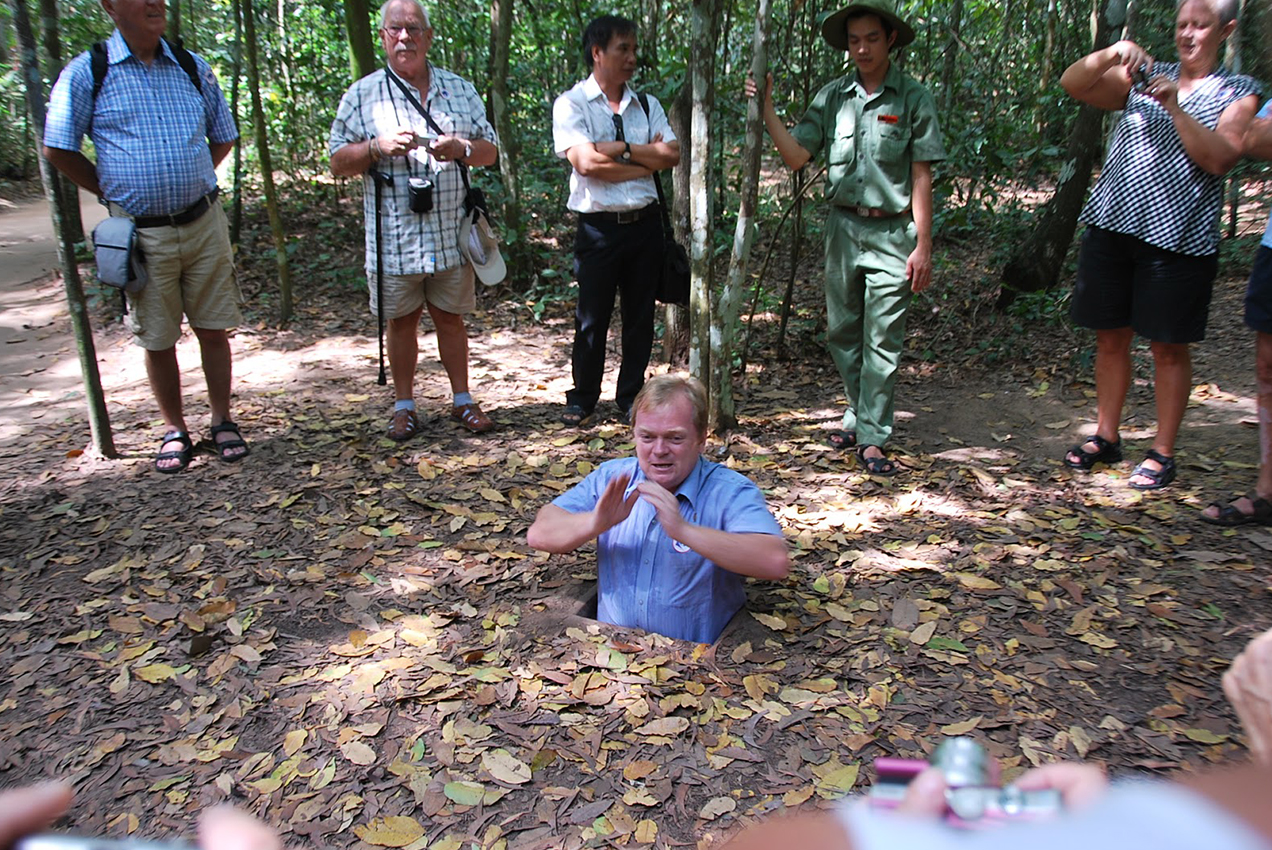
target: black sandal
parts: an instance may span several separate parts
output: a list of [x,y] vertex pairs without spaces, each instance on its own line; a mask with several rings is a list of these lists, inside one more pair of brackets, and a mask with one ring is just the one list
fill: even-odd
[[861,445],[856,448],[857,458],[869,474],[883,476],[893,476],[898,470],[898,465],[886,456],[868,458],[864,455],[866,450],[873,447],[882,450],[879,446]]
[[1151,448],[1147,453],[1146,460],[1151,460],[1156,462],[1160,465],[1160,469],[1151,469],[1146,467],[1143,462],[1136,466],[1132,473],[1132,478],[1137,475],[1150,479],[1150,484],[1137,484],[1128,480],[1128,486],[1134,489],[1142,491],[1156,490],[1164,488],[1174,481],[1176,476],[1176,466],[1174,458],[1165,456]]
[[[184,431],[174,430],[165,434],[161,441],[161,447],[168,442],[180,442],[184,447],[178,451],[160,451],[156,456],[154,462],[156,471],[165,474],[175,474],[184,471],[190,464],[193,454],[193,444],[188,433]],[[161,466],[161,461],[177,460],[178,464],[174,466]]]
[[[1089,471],[1098,463],[1110,464],[1119,462],[1123,459],[1120,440],[1116,442],[1109,441],[1097,434],[1070,448],[1063,459],[1066,466],[1077,470]],[[1094,452],[1083,451],[1083,446],[1089,443],[1094,444],[1098,449]],[[1070,455],[1075,455],[1080,459],[1076,461],[1070,459]]]
[[[235,423],[227,419],[218,425],[211,426],[211,441],[220,461],[227,463],[235,463],[250,455],[250,447],[242,438],[238,427]],[[234,438],[218,442],[216,436],[223,433],[234,433]],[[241,454],[227,455],[225,450],[243,448]]]
[[593,410],[586,410],[579,405],[574,403],[567,405],[559,420],[568,427],[581,427],[592,418]]
[[1208,523],[1225,527],[1233,527],[1250,524],[1254,524],[1266,526],[1272,525],[1272,503],[1254,493],[1245,496],[1251,503],[1253,509],[1252,513],[1246,514],[1236,507],[1235,502],[1224,504],[1217,502],[1212,502],[1210,506],[1218,508],[1218,516],[1212,517],[1202,514],[1201,519]]
[[830,432],[826,440],[830,446],[841,451],[846,451],[854,449],[857,445],[857,435],[855,430],[840,429]]

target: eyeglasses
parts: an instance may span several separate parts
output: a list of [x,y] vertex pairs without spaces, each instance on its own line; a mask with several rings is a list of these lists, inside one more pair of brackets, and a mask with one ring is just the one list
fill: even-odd
[[399,38],[404,31],[407,34],[413,39],[419,39],[424,32],[424,28],[416,25],[410,25],[406,26],[387,26],[382,28],[393,38]]
[[616,135],[616,141],[625,141],[623,121],[621,115],[616,113],[612,116]]

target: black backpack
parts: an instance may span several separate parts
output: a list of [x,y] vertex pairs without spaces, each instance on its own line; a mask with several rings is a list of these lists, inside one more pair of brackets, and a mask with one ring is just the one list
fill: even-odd
[[[92,99],[95,101],[101,89],[109,67],[106,42],[97,42],[92,45],[90,52],[90,61],[93,80]],[[183,47],[182,40],[178,38],[175,42],[170,42],[165,39],[160,39],[168,45],[179,65],[183,69],[198,92],[202,95],[202,84],[195,61],[191,53]]]

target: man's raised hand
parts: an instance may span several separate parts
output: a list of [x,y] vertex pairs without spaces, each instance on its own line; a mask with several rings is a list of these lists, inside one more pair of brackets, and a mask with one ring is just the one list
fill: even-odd
[[639,488],[625,498],[624,494],[630,480],[629,476],[624,475],[611,480],[602,494],[593,512],[595,527],[593,536],[598,536],[627,518],[639,495]]

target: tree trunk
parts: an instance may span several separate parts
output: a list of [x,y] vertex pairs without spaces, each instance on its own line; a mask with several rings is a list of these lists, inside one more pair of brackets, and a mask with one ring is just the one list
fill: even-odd
[[[1056,191],[1037,216],[1034,229],[1006,263],[1000,277],[1003,284],[998,303],[1001,308],[1009,304],[1019,292],[1032,292],[1050,289],[1057,284],[1064,258],[1073,239],[1078,217],[1084,202],[1093,169],[1101,156],[1103,111],[1088,105],[1082,105],[1072,128]],[[1097,17],[1093,50],[1101,49],[1111,44],[1110,37],[1120,27],[1121,20],[1115,23],[1108,18],[1109,6],[1118,0],[1101,0],[1101,11]]]
[[514,130],[509,109],[509,77],[511,34],[513,23],[513,0],[491,0],[492,53],[490,101],[494,127],[500,141],[498,152],[500,171],[504,186],[503,224],[509,256],[509,282],[525,278],[528,270],[527,241],[523,232],[517,156],[513,144]]
[[[734,341],[737,335],[739,309],[748,281],[748,262],[757,227],[755,219],[757,206],[761,148],[765,138],[759,97],[748,99],[744,148],[742,160],[742,179],[740,204],[729,269],[714,316],[713,335],[716,347],[711,356],[713,379],[710,419],[718,431],[732,429],[737,423],[733,384]],[[768,70],[769,0],[758,0],[752,52],[751,78],[763,81]]]
[[948,17],[948,40],[945,48],[944,65],[942,76],[942,113],[948,115],[953,108],[957,83],[956,77],[957,67],[957,58],[960,52],[959,41],[963,11],[963,0],[954,0],[953,6]]
[[280,299],[279,320],[285,325],[291,318],[293,306],[287,251],[287,242],[281,219],[273,177],[266,121],[260,95],[260,84],[255,29],[254,11],[252,0],[242,0],[241,10],[247,57],[247,76],[252,108],[258,157],[261,165],[264,192],[275,249],[279,275]]
[[[60,34],[59,18],[56,0],[40,0],[42,44],[45,56],[45,76],[50,79],[56,79],[63,67]],[[79,189],[71,180],[58,178],[58,182],[64,197],[63,213],[67,236],[73,244],[85,241],[79,202]]]
[[[242,127],[240,108],[240,81],[242,74],[242,18],[240,0],[231,0],[235,30],[234,51],[234,74],[231,84],[231,111],[238,126]],[[234,183],[230,229],[232,244],[237,247],[241,238],[243,206],[242,199],[242,152],[243,146],[241,142],[233,147],[233,179]]]
[[689,369],[706,387],[710,398],[712,392],[711,349],[713,270],[712,265],[713,225],[711,163],[711,115],[714,97],[715,33],[717,29],[719,0],[692,0],[692,51],[694,59],[690,73],[692,84],[692,107],[690,120],[691,158],[689,179],[690,247],[692,273],[690,315],[691,323]]
[[[694,154],[690,141],[688,116],[691,108],[692,85],[686,80],[667,110],[668,120],[681,146],[681,160],[672,173],[673,192],[670,201],[670,212],[675,240],[683,245],[688,243],[689,223],[689,175]],[[685,357],[689,338],[688,313],[684,307],[668,304],[665,309],[663,348],[664,359],[670,363]]]
[[373,72],[377,67],[375,47],[370,24],[371,15],[368,0],[343,0],[351,70],[352,77],[355,81]]
[[[62,177],[43,156],[38,156],[39,167],[54,226],[64,286],[83,377],[93,448],[105,458],[117,458],[97,364],[95,347],[72,242],[65,224],[65,194],[60,187]],[[46,99],[37,58],[36,45],[25,0],[12,0],[15,27],[18,38],[28,109],[34,123],[35,137],[43,138]]]
[[165,32],[165,36],[174,41],[182,38],[181,15],[181,7],[180,0],[171,0],[169,7],[168,23]]

